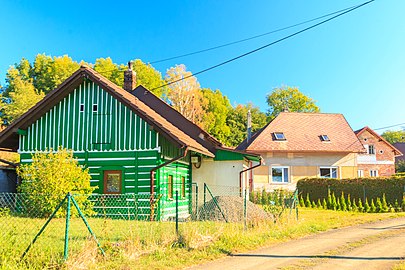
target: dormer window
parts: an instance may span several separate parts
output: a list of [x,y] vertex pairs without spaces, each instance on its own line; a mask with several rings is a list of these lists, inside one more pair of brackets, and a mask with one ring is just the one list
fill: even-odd
[[286,140],[285,136],[283,132],[274,132],[274,136],[275,140],[281,141]]
[[330,140],[328,136],[329,135],[321,135],[320,137],[322,141],[327,142],[331,141]]

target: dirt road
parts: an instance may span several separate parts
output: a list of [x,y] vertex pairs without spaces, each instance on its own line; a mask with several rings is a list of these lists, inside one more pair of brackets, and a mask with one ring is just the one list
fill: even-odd
[[398,263],[405,258],[405,218],[399,218],[395,219],[387,220],[340,229],[333,230],[266,248],[242,254],[235,254],[220,260],[190,268],[194,270],[201,269],[219,270],[236,269],[252,269],[256,270],[267,269],[326,269],[330,270],[339,269],[391,269],[393,265]]

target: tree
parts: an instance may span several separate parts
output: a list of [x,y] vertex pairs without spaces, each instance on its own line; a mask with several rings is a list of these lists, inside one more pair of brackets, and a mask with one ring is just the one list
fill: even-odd
[[166,88],[160,86],[164,85],[165,83],[160,72],[155,69],[151,64],[147,64],[143,63],[140,59],[135,59],[133,62],[134,69],[136,73],[136,86],[141,85],[150,90],[156,95],[161,98],[164,93],[165,95]]
[[37,90],[42,91],[46,94],[55,88],[76,71],[80,66],[80,64],[73,60],[67,55],[62,56],[58,57],[54,57],[48,56],[44,54],[38,54],[35,59],[32,71],[30,75],[33,80],[33,84]]
[[267,103],[269,107],[268,112],[272,119],[278,115],[278,114],[286,109],[291,112],[319,112],[320,110],[313,99],[305,95],[296,87],[283,86],[283,87],[273,89],[271,93],[267,95]]
[[396,174],[397,173],[405,173],[405,160],[398,160],[400,161],[396,162],[395,167]]
[[8,124],[18,118],[29,109],[44,97],[44,93],[36,90],[32,82],[32,78],[26,78],[27,75],[25,73],[26,69],[21,70],[12,66],[8,71],[7,76],[8,87],[0,96],[1,100],[0,100],[2,120],[3,123]]
[[96,61],[94,65],[94,70],[96,71],[108,79],[112,82],[121,87],[123,86],[124,76],[124,71],[126,68],[126,66],[122,64],[120,65],[115,64],[110,57],[106,57],[108,58],[100,58],[96,59]]
[[268,118],[265,113],[261,112],[259,108],[255,106],[251,103],[246,104],[248,105],[238,105],[231,109],[228,114],[227,119],[227,124],[230,128],[230,135],[228,138],[228,144],[231,146],[236,146],[240,144],[247,136],[247,116],[249,109],[251,112],[252,134],[258,130],[266,125],[268,121]]
[[214,91],[207,88],[201,89],[205,101],[203,104],[203,108],[205,112],[203,119],[205,130],[216,138],[224,144],[228,145],[228,138],[230,135],[231,130],[227,124],[227,117],[232,107],[228,98],[222,94],[218,89]]
[[382,136],[382,137],[387,140],[391,144],[399,142],[405,142],[405,130],[400,130],[402,131],[386,131],[380,135]]
[[[203,104],[204,101],[202,93],[200,90],[200,85],[196,77],[192,76],[191,72],[186,70],[186,65],[177,65],[169,69],[166,74],[165,79],[167,83],[177,81],[177,82],[170,84],[168,88],[167,98],[170,104],[186,118],[194,123],[203,127],[203,117],[204,113]],[[180,79],[188,77],[190,78],[180,80]]]
[[29,212],[35,213],[35,217],[45,217],[50,215],[69,191],[75,194],[82,195],[75,198],[83,211],[90,211],[87,198],[95,188],[90,187],[90,176],[87,169],[83,170],[78,163],[77,159],[73,158],[73,152],[65,149],[59,148],[57,152],[53,152],[51,148],[48,152],[38,153],[32,154],[32,163],[20,165],[17,169],[17,173],[22,180],[21,184],[18,188],[18,192],[25,193],[27,200],[27,205]]

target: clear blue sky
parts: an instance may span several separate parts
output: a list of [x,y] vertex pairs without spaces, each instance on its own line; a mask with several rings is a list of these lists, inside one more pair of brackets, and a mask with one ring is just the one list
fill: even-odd
[[[126,63],[129,59],[141,58],[145,63],[222,44],[256,35],[300,22],[364,2],[349,0],[330,1],[320,0],[305,0],[217,1],[212,0],[196,1],[59,1],[2,0],[0,6],[0,81],[3,85],[7,68],[24,57],[32,61],[37,53],[44,53],[54,56],[67,54],[75,60],[94,63],[96,58],[109,56],[117,63]],[[300,90],[314,99],[323,112],[344,114],[354,130],[366,125],[375,128],[383,127],[405,122],[405,0],[377,0],[368,5],[319,27],[232,63],[198,76],[201,86],[221,90],[234,103],[245,103],[251,101],[265,111],[267,107],[265,97],[273,88],[284,85],[298,86]],[[153,66],[164,74],[169,67],[184,63],[190,71],[195,72],[261,46],[305,27],[306,25],[240,44],[198,55],[157,64]]]

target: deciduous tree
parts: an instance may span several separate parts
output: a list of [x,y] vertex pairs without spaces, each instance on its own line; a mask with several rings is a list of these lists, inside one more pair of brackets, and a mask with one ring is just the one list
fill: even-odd
[[305,95],[296,87],[283,86],[285,87],[276,88],[269,94],[267,96],[267,103],[269,107],[268,112],[271,118],[273,118],[281,112],[286,109],[291,112],[319,112],[320,110],[313,99]]
[[391,144],[399,142],[405,142],[405,130],[401,130],[403,131],[386,131],[380,135],[382,136],[382,137],[387,140]]

